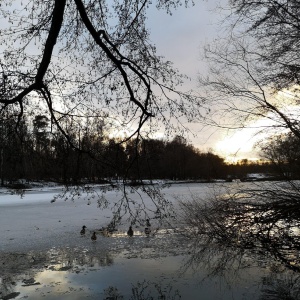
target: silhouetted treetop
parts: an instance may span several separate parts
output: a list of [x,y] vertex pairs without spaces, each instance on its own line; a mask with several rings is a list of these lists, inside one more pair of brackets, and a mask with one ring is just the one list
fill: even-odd
[[[169,61],[164,61],[162,57],[157,55],[155,46],[151,43],[146,22],[147,11],[153,3],[147,0],[121,1],[68,0],[41,1],[37,0],[21,2],[6,0],[1,1],[0,14],[2,21],[0,35],[1,52],[0,57],[1,88],[0,93],[0,112],[12,105],[21,120],[22,115],[28,113],[30,108],[40,109],[39,113],[45,113],[71,143],[72,141],[61,121],[67,116],[94,117],[96,107],[102,110],[97,115],[98,120],[107,119],[112,127],[116,129],[132,127],[132,136],[139,134],[141,128],[150,118],[162,123],[169,129],[175,128],[179,123],[173,122],[180,115],[189,119],[197,116],[198,104],[195,97],[178,89],[184,79]],[[181,5],[181,1],[156,1],[156,7],[165,9],[169,12]],[[189,102],[189,109],[183,109],[185,102]]]

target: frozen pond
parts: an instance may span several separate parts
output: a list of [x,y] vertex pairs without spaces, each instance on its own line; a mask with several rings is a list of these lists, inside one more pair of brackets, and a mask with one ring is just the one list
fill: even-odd
[[[158,230],[148,238],[143,233],[143,227],[134,226],[135,235],[131,238],[126,235],[129,224],[125,222],[120,224],[118,233],[110,237],[98,236],[96,243],[91,241],[90,236],[93,231],[107,225],[111,217],[110,209],[98,210],[96,201],[88,201],[83,197],[70,201],[58,200],[51,204],[51,200],[58,190],[47,190],[26,192],[22,197],[4,192],[0,193],[0,255],[0,299],[188,299],[215,300],[264,299],[265,289],[275,289],[278,284],[289,284],[295,274],[284,272],[276,262],[267,262],[249,255],[248,260],[241,265],[234,263],[228,269],[212,275],[209,266],[213,261],[203,261],[200,268],[192,268],[193,249],[189,240],[166,227],[160,227],[153,221],[152,226]],[[220,189],[226,188],[227,184],[196,184],[174,185],[164,191],[166,197],[173,201],[175,195],[184,195],[188,197],[193,193],[198,193],[204,197]],[[106,193],[107,199],[114,201],[117,191],[111,190]],[[79,233],[83,224],[87,226],[87,232],[83,237]]]

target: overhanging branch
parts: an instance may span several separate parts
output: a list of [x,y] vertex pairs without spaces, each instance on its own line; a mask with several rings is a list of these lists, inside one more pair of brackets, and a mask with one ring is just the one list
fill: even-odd
[[[74,0],[83,22],[88,30],[95,41],[101,48],[105,53],[110,60],[115,64],[121,74],[125,84],[130,96],[130,100],[135,104],[141,109],[143,113],[149,117],[153,117],[154,115],[148,111],[148,105],[150,94],[149,90],[150,88],[149,84],[145,80],[142,74],[133,66],[128,62],[122,62],[123,57],[117,58],[110,50],[102,40],[98,31],[95,29],[87,15],[83,2],[80,0]],[[134,92],[129,82],[128,75],[124,69],[122,65],[127,65],[145,84],[148,92],[147,93],[145,101],[145,106],[135,97]],[[105,37],[106,41],[108,38],[106,35]]]

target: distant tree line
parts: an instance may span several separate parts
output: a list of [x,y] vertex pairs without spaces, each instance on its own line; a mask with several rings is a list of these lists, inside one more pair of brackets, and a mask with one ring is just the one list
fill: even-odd
[[[105,130],[105,124],[98,122],[91,123],[87,118],[86,124],[76,124],[76,120],[69,117],[65,120],[68,137],[71,143],[57,130],[51,128],[51,121],[45,115],[37,115],[30,122],[24,118],[17,120],[10,116],[0,118],[0,175],[1,185],[22,178],[30,180],[51,180],[67,184],[76,184],[84,181],[95,182],[120,178],[125,178],[134,182],[144,179],[201,180],[225,179],[230,180],[235,178],[246,180],[249,173],[270,173],[276,178],[282,177],[299,178],[300,170],[299,148],[297,143],[288,137],[278,137],[266,142],[260,146],[265,159],[255,162],[245,159],[233,164],[226,163],[223,158],[215,154],[211,151],[203,152],[188,143],[186,139],[180,136],[176,136],[170,141],[158,139],[130,139],[125,143],[115,138],[109,138]],[[76,144],[76,148],[71,146]]]
[[253,160],[247,159],[241,159],[234,163],[228,163],[226,170],[227,175],[227,179],[231,180],[232,179],[240,179],[243,181],[254,179],[260,179],[255,174],[263,174],[265,175],[262,179],[267,177],[269,179],[278,179],[282,177],[280,172],[278,172],[276,165],[272,162],[266,159]]
[[[76,120],[69,117],[65,120],[68,138],[72,141],[71,145],[60,132],[51,128],[51,121],[45,115],[37,115],[30,122],[24,118],[17,120],[11,117],[1,117],[0,122],[0,177],[2,186],[7,182],[12,182],[21,178],[32,180],[52,180],[64,183],[79,183],[83,181],[94,182],[119,178],[126,178],[134,182],[143,179],[171,179],[175,180],[194,179],[201,179],[210,180],[216,178],[225,178],[227,170],[224,159],[211,152],[202,152],[191,145],[182,137],[176,136],[171,142],[158,139],[130,139],[125,143],[120,141],[116,138],[109,138],[102,123],[92,123],[87,119],[86,124],[77,126]],[[72,143],[76,148],[72,147]]]

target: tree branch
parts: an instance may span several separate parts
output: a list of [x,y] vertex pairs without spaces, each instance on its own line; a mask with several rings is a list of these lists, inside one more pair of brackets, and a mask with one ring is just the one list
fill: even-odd
[[[113,54],[101,39],[99,32],[95,29],[87,15],[84,5],[81,0],[74,0],[83,22],[95,41],[101,48],[105,52],[108,57],[116,66],[120,72],[123,78],[126,87],[128,91],[130,96],[130,100],[136,104],[142,111],[146,115],[150,117],[155,116],[147,110],[149,93],[149,85],[147,88],[148,92],[146,97],[146,104],[144,105],[138,100],[137,100],[135,96],[132,88],[129,82],[128,76],[126,72],[122,66],[122,57],[119,59]],[[127,62],[128,67],[145,83],[145,78],[130,64]],[[100,33],[104,33],[101,30]],[[107,39],[107,35],[105,38]]]
[[35,80],[36,83],[41,84],[43,80],[45,74],[47,70],[51,60],[53,50],[57,40],[62,25],[64,13],[66,2],[66,0],[56,0],[54,5],[52,22],[51,26],[45,46],[41,63],[40,63],[38,71]]

